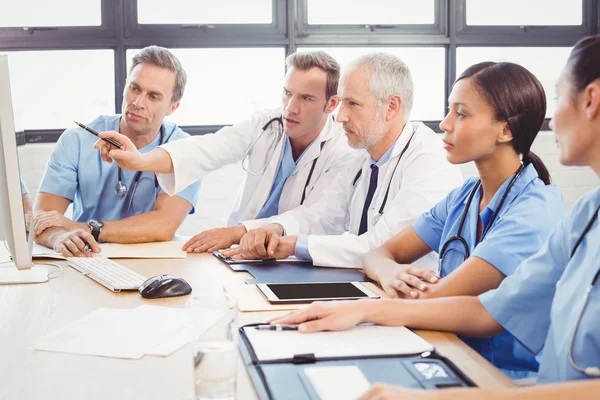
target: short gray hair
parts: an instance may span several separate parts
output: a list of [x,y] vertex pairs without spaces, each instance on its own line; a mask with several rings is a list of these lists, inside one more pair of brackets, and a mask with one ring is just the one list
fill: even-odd
[[175,84],[171,101],[173,103],[180,101],[183,96],[184,91],[187,80],[187,75],[180,62],[175,55],[174,55],[166,48],[152,45],[144,48],[134,56],[129,73],[138,65],[143,64],[148,64],[167,69],[175,73],[176,77]]
[[408,119],[413,106],[414,86],[411,74],[407,65],[400,59],[392,54],[381,52],[375,52],[362,55],[348,63],[343,72],[344,75],[360,67],[364,67],[369,75],[368,84],[369,91],[377,98],[379,105],[383,105],[392,95],[399,95],[402,99],[402,109]]

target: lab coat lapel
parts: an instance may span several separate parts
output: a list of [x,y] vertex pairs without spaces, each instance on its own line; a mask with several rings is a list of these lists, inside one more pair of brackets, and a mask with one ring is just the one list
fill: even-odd
[[360,222],[370,179],[370,175],[371,171],[370,167],[371,163],[371,156],[365,151],[362,161],[361,176],[354,182],[357,173],[351,173],[351,177],[353,186],[351,186],[350,197],[347,204],[349,204],[349,211],[347,215],[346,230],[353,234],[357,234],[359,230]]
[[[392,176],[394,168],[400,155],[414,132],[419,129],[419,125],[414,125],[408,121],[401,134],[395,142],[390,158],[385,165],[385,174],[382,179],[381,173],[378,180],[378,185],[371,204],[376,204],[378,208],[382,202],[384,194],[391,179],[395,179],[392,183],[392,187],[400,187],[397,183],[400,178],[400,165],[397,169],[396,173]],[[370,179],[370,173],[371,157],[365,151],[361,176],[357,182],[353,192],[353,195],[349,202],[350,206],[347,227],[350,232],[354,234],[358,232]],[[394,193],[389,193],[392,198]],[[389,198],[386,207],[390,202]]]
[[[284,136],[282,136],[278,143],[274,147],[273,155],[270,162],[263,173],[260,177],[254,177],[258,180],[256,186],[252,189],[253,193],[249,199],[244,212],[242,215],[241,221],[255,219],[269,196],[278,168],[280,164],[283,150]],[[271,155],[267,155],[267,157],[271,157]]]

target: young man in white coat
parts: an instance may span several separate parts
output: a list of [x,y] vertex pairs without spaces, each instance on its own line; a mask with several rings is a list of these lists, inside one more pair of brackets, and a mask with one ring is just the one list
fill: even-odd
[[121,151],[100,140],[95,147],[100,148],[105,161],[115,161],[124,169],[157,172],[160,185],[168,193],[176,193],[206,174],[228,164],[241,161],[245,172],[244,182],[226,227],[204,231],[191,238],[183,247],[185,251],[197,253],[227,248],[238,242],[247,230],[264,225],[264,219],[312,202],[325,188],[333,184],[335,177],[346,165],[353,152],[347,144],[341,125],[335,122],[331,114],[338,105],[337,89],[340,70],[339,64],[324,51],[291,54],[286,60],[287,68],[282,94],[282,107],[272,110],[261,110],[246,120],[229,127],[225,127],[213,135],[196,136],[179,143],[169,143],[147,154],[140,154],[124,137],[112,132],[103,133],[101,137],[114,139],[124,146]]
[[[424,212],[430,209],[451,190],[463,183],[459,168],[447,162],[441,139],[422,123],[409,122],[413,99],[413,84],[409,68],[399,59],[387,53],[374,53],[362,56],[350,63],[344,70],[340,81],[339,94],[341,105],[337,117],[338,122],[342,122],[350,147],[363,149],[334,183],[322,193],[319,200],[270,219],[271,224],[248,232],[242,239],[240,248],[224,253],[230,256],[237,255],[244,258],[283,258],[293,255],[301,259],[310,260],[317,266],[361,267],[366,254],[389,239],[392,235],[409,226]],[[437,262],[435,254],[418,261],[418,265],[437,270]]]

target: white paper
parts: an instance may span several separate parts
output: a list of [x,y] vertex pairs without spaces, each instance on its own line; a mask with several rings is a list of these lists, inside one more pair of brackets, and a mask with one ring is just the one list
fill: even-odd
[[[45,258],[62,259],[66,258],[52,249],[36,243],[33,243],[32,252],[32,258]],[[99,254],[104,255],[105,248],[107,244],[102,242],[99,246],[100,246],[102,250]]]
[[[171,339],[189,325],[191,321],[189,310],[145,305],[134,309],[99,309],[42,338],[32,347],[36,350],[40,350],[89,355],[131,359],[137,359],[146,354],[150,354],[157,348],[164,354],[174,347]],[[165,349],[157,346],[167,344],[171,345]]]
[[99,309],[42,338],[32,347],[36,350],[41,350],[77,354],[133,359],[140,359],[145,353],[147,348],[151,345],[152,335],[145,335],[134,319],[130,310],[108,309]]
[[309,379],[313,387],[321,400],[356,400],[370,388],[370,384],[360,369],[356,366],[310,367],[305,368],[304,372]]
[[427,351],[433,351],[434,347],[416,334],[404,327],[391,327],[371,325],[360,325],[348,330],[339,332],[300,333],[296,331],[282,331],[258,330],[252,327],[245,328],[246,334],[252,344],[257,357],[260,361],[292,358],[297,354],[314,354],[317,359],[329,357],[339,358],[344,357],[377,355],[398,355],[417,354]]
[[[182,248],[184,242],[178,241],[172,241],[168,242],[156,242],[132,244],[104,243],[100,243],[99,247],[103,250],[97,255],[109,258],[150,258],[159,259],[186,258],[187,254]],[[46,258],[65,259],[62,255],[54,250],[38,244],[34,242],[31,255],[35,258]]]

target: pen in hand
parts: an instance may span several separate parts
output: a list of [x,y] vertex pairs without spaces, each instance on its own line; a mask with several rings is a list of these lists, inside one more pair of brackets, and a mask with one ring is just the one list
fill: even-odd
[[270,324],[261,324],[263,325],[259,325],[255,326],[255,329],[260,330],[285,331],[297,331],[298,329],[298,325],[282,324],[268,325]]
[[[99,137],[99,133],[93,129],[83,124],[76,121],[72,121],[76,124],[83,129],[89,132],[98,137]],[[100,139],[105,141],[118,148],[118,149],[122,149],[121,145],[115,141],[109,138],[100,138]]]

